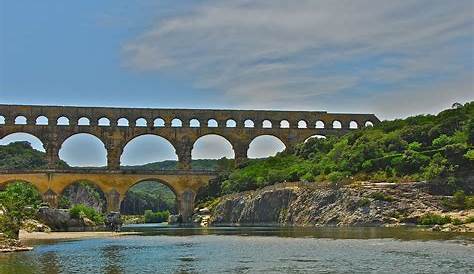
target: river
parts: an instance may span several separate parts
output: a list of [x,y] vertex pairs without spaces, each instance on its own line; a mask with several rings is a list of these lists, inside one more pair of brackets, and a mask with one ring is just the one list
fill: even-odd
[[143,232],[137,235],[62,241],[43,241],[30,243],[36,247],[33,251],[20,253],[0,254],[0,273],[106,273],[110,274],[127,273],[474,273],[474,235],[432,232],[408,228],[303,228],[257,227],[185,228],[160,226],[130,226],[125,230]]

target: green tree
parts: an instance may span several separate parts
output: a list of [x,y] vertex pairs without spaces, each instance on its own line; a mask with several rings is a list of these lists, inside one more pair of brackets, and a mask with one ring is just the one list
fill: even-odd
[[41,197],[37,190],[32,186],[28,184],[20,182],[16,182],[8,185],[4,191],[0,192],[0,211],[2,212],[0,215],[0,229],[8,238],[18,239],[22,222],[27,219],[34,217],[41,202]]

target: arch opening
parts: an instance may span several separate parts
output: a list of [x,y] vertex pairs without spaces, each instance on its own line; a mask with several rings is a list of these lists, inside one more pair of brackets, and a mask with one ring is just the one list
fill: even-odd
[[145,168],[154,169],[173,169],[175,166],[178,159],[174,146],[166,138],[152,134],[144,134],[136,137],[130,140],[124,147],[120,160],[121,165],[130,169],[147,169]]
[[357,129],[359,127],[357,122],[355,121],[351,121],[349,125],[349,128],[352,129]]
[[5,117],[2,115],[0,115],[0,125],[4,125],[5,123]]
[[[0,145],[5,146],[9,145],[14,146],[18,146],[18,150],[21,151],[25,150],[32,149],[42,152],[45,152],[44,144],[40,139],[33,135],[28,133],[20,132],[16,132],[18,133],[13,133],[6,136],[0,140]],[[28,165],[32,163],[21,161],[23,165],[27,165],[23,167],[28,169]],[[34,161],[36,165],[41,163],[46,164],[45,162],[38,159],[39,162]],[[43,157],[38,157],[41,158]]]
[[252,120],[248,119],[244,121],[244,127],[247,128],[254,128],[254,122]]
[[104,117],[103,117],[99,119],[98,122],[98,126],[110,126],[110,120],[108,118]]
[[366,121],[364,125],[366,126],[364,127],[372,127],[375,125],[370,121]]
[[103,142],[97,137],[91,134],[87,133],[80,133],[72,135],[63,142],[59,151],[59,158],[64,161],[70,166],[75,167],[98,167],[105,168],[107,165],[107,151]]
[[298,128],[307,128],[307,122],[303,120],[300,120],[298,123]]
[[49,122],[47,117],[43,116],[40,116],[36,118],[36,125],[48,125]]
[[177,196],[171,187],[160,180],[152,179],[146,179],[135,184],[126,192],[125,197],[120,206],[120,213],[124,215],[145,215],[144,221],[147,223],[156,223],[167,222],[169,214],[178,214],[178,209]]
[[290,128],[290,124],[289,121],[285,120],[281,120],[283,121],[280,121],[280,128]]
[[228,119],[226,122],[226,127],[231,128],[235,128],[237,125],[236,121],[232,119]]
[[320,139],[326,139],[327,137],[323,135],[315,134],[317,135],[313,135],[305,139],[304,143],[308,142],[310,140],[315,139],[313,138]]
[[156,118],[154,121],[154,127],[163,127],[165,126],[165,122],[164,119],[160,118]]
[[128,119],[124,118],[119,118],[117,121],[117,126],[123,127],[127,127],[129,126],[129,122]]
[[17,125],[26,125],[27,123],[27,118],[24,116],[20,116],[22,115],[18,116],[15,119],[14,124]]
[[77,125],[78,124],[80,126],[90,126],[90,119],[86,117],[81,117],[78,121]]
[[274,156],[278,153],[284,151],[286,148],[285,144],[278,138],[272,135],[260,135],[252,140],[249,146],[247,154],[248,158],[265,158],[269,157]]
[[[195,142],[192,149],[191,154],[193,160],[216,159],[220,159],[224,158],[231,159],[235,158],[235,154],[231,143],[225,138],[219,135],[213,134],[209,134],[199,137]],[[196,167],[200,163],[196,162],[192,164]]]
[[272,128],[272,122],[269,120],[264,120],[262,123],[262,128]]
[[70,123],[68,118],[63,116],[61,118],[60,116],[57,120],[57,125],[69,125]]
[[218,122],[214,119],[209,119],[207,125],[209,127],[214,128],[218,127]]
[[199,127],[200,127],[200,123],[198,119],[191,119],[189,123],[189,126],[194,128]]
[[93,208],[97,211],[102,213],[106,212],[107,208],[107,202],[105,194],[101,189],[101,188],[94,183],[87,180],[78,180],[66,186],[63,190],[59,198],[58,203],[59,208],[67,209],[80,204],[88,206]]
[[146,119],[142,118],[140,118],[135,121],[135,126],[138,127],[147,127],[147,123]]
[[182,121],[180,119],[176,118],[174,118],[171,122],[171,127],[182,127]]
[[324,129],[325,127],[325,123],[323,121],[319,120],[318,120],[315,125],[315,128],[320,129]]
[[336,120],[334,122],[333,120],[332,127],[334,129],[341,129],[342,127],[342,123],[340,121]]

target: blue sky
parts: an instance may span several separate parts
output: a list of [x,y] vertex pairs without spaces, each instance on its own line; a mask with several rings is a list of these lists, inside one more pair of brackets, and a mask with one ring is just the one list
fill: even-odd
[[382,0],[300,1],[119,1],[0,1],[0,102],[16,104],[44,104],[143,107],[287,109],[294,110],[325,110],[333,112],[373,112],[383,119],[391,119],[421,113],[434,113],[455,103],[474,100],[474,1],[415,0],[395,1]]

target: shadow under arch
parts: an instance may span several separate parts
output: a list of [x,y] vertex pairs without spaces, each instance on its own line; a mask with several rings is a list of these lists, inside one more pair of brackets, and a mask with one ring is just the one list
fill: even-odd
[[[85,179],[78,179],[66,183],[62,187],[58,194],[59,200],[59,207],[65,208],[64,202],[63,198],[67,198],[70,203],[69,205],[72,206],[78,204],[84,204],[88,206],[92,207],[101,212],[106,212],[107,208],[107,197],[105,192],[99,184],[91,180]],[[86,200],[82,199],[86,196]]]
[[[178,196],[177,191],[171,184],[164,180],[153,177],[149,177],[138,181],[129,186],[120,204],[120,213],[132,215],[143,215],[145,210],[162,211],[169,210],[171,214],[178,214]],[[141,196],[140,192],[148,194],[145,197]],[[143,202],[139,205],[140,201],[141,198]]]
[[277,136],[272,134],[263,134],[254,137],[249,144],[249,147],[247,153],[247,158],[265,158],[273,156],[280,152],[282,152],[289,146]]
[[[76,167],[95,167],[106,168],[107,164],[107,159],[108,153],[103,140],[98,136],[92,133],[86,132],[76,132],[69,135],[62,141],[58,154],[59,158],[71,166]],[[88,163],[84,163],[84,161],[89,161]],[[88,148],[92,148],[91,152]]]
[[[224,157],[230,159],[235,158],[235,152],[232,144],[227,137],[217,133],[210,133],[199,136],[194,142],[192,152],[191,150],[192,159],[219,159]],[[216,147],[216,145],[221,145],[221,147]],[[204,154],[209,154],[205,157]],[[220,152],[224,151],[224,153]]]
[[[120,165],[141,165],[153,162],[157,162],[166,160],[170,160],[177,161],[178,159],[176,148],[171,141],[167,138],[163,136],[156,134],[145,133],[143,134],[137,135],[127,141],[122,150],[120,158]],[[134,158],[134,153],[138,153],[140,157],[140,161],[132,161],[126,158]],[[153,149],[158,149],[157,153],[153,153]],[[151,155],[147,159],[143,157],[145,155]],[[159,153],[161,158],[155,158]],[[164,153],[159,149],[164,149]],[[156,146],[156,142],[158,142],[158,146]],[[140,145],[140,141],[142,142]]]

